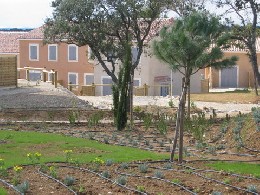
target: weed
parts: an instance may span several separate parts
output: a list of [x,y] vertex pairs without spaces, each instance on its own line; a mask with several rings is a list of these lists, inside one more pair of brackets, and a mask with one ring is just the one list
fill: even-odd
[[100,120],[102,120],[104,116],[104,113],[101,111],[99,111],[94,113],[89,117],[88,122],[88,127],[94,127],[92,126],[96,127],[100,122]]
[[94,171],[98,171],[100,167],[100,166],[104,164],[104,161],[103,160],[99,158],[95,158],[92,162],[93,169]]
[[14,172],[14,176],[12,180],[14,185],[16,186],[17,185],[20,183],[21,172],[23,169],[23,167],[19,166],[14,166],[13,168]]
[[170,101],[168,103],[169,107],[173,108],[175,106],[172,99],[170,99]]
[[136,189],[140,192],[145,192],[145,187],[143,186],[136,186]]
[[68,117],[69,123],[73,125],[74,124],[76,123],[76,120],[78,120],[79,114],[78,112],[74,111],[70,111]]
[[166,119],[165,115],[161,114],[163,115],[160,115],[158,121],[157,122],[157,126],[156,124],[158,131],[159,129],[159,131],[161,135],[165,135],[167,132],[167,126]]
[[64,150],[65,156],[65,161],[68,162],[69,162],[70,158],[71,160],[71,155],[73,151],[71,150]]
[[171,181],[176,184],[181,184],[181,181],[178,179],[172,179]]
[[141,173],[147,173],[148,169],[148,165],[146,164],[140,164],[138,167]]
[[75,178],[74,178],[70,176],[66,176],[64,180],[64,184],[68,186],[72,186],[75,182],[76,181]]
[[123,176],[120,176],[120,177],[116,179],[116,182],[121,185],[126,185],[127,181],[127,178]]
[[223,181],[223,183],[228,184],[232,183],[230,182],[232,181],[228,178],[225,178]]
[[53,178],[57,178],[57,171],[55,167],[54,166],[50,166],[49,168],[50,174]]

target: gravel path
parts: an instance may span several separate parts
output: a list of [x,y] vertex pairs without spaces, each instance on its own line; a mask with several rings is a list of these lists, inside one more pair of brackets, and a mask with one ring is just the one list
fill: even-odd
[[82,108],[89,108],[88,102],[80,99],[75,95],[65,88],[61,87],[55,88],[52,84],[48,83],[41,82],[39,85],[34,82],[30,82],[23,80],[19,80],[18,84],[18,88],[0,88],[0,110],[8,108],[27,109],[34,109],[57,108],[71,108],[75,107]]
[[[72,93],[67,89],[62,87],[55,88],[54,86],[49,83],[42,82],[38,85],[34,82],[29,82],[25,80],[18,80],[18,88],[6,88],[0,87],[0,109],[10,108],[27,109],[70,108],[76,107],[84,109],[89,108],[93,105],[95,107],[101,109],[112,109],[112,96],[77,96]],[[219,113],[234,113],[239,112],[246,113],[250,112],[252,107],[259,107],[259,104],[254,104],[218,103],[212,102],[194,102],[197,107],[202,109],[205,107],[212,111],[213,107]],[[134,99],[134,106],[143,105],[148,105],[169,106],[169,101],[172,99],[168,96],[166,97],[156,96],[135,96]],[[173,97],[172,100],[174,105],[177,106],[178,104],[178,97]]]
[[[259,107],[260,105],[256,104],[245,104],[225,103],[206,102],[202,102],[196,101],[195,104],[198,108],[202,109],[205,107],[209,109],[210,110],[215,109],[219,113],[228,113],[239,112],[246,113],[250,112],[252,107]],[[169,106],[169,101],[172,99],[168,96],[169,97],[165,97],[153,96],[155,97],[149,96],[137,96],[135,97],[134,98],[134,106],[143,105],[152,105],[165,106]],[[87,101],[95,107],[103,109],[110,108],[112,108],[112,96],[100,96],[96,97],[90,96],[79,96],[80,99]],[[179,105],[178,104],[178,97],[173,97],[172,101],[175,106]]]

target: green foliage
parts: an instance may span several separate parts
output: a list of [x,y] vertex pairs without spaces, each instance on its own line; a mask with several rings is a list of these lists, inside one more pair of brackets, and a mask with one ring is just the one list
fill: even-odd
[[64,180],[64,184],[68,186],[72,186],[75,182],[76,181],[74,177],[70,176],[66,176]]
[[69,111],[68,119],[70,124],[72,124],[72,125],[76,123],[76,122],[79,118],[79,113],[76,111]]
[[175,179],[170,180],[174,183],[179,184],[183,183],[178,179],[177,178]]
[[140,164],[138,167],[140,172],[143,173],[147,173],[148,169],[149,168],[147,164]]
[[154,177],[161,179],[165,178],[164,177],[164,176],[163,172],[162,172],[158,170],[156,170],[154,174]]
[[146,130],[147,130],[151,127],[153,118],[152,115],[153,114],[147,113],[146,113],[143,118],[144,125]]
[[107,166],[110,166],[114,164],[114,160],[112,159],[107,159],[105,162],[106,167]]
[[90,115],[89,119],[88,120],[88,126],[90,127],[94,127],[92,126],[96,127],[100,122],[100,120],[102,120],[104,116],[104,113],[101,111],[97,111],[99,112],[96,112]]
[[260,131],[260,109],[258,108],[252,108],[253,117],[256,124],[256,129],[259,133]]
[[166,169],[173,169],[173,167],[172,163],[166,163],[166,165],[165,163],[163,167]]
[[17,185],[16,188],[21,194],[26,194],[26,193],[29,189],[29,182],[28,181],[24,181],[23,183]]
[[126,185],[127,181],[127,178],[124,176],[120,176],[120,177],[116,179],[116,182],[121,185]]
[[145,187],[143,186],[139,186],[139,184],[136,188],[137,190],[141,192],[145,192]]
[[168,105],[172,108],[175,106],[172,99],[170,99],[170,102],[169,100]]
[[163,114],[162,113],[159,117],[158,121],[156,121],[156,126],[159,131],[161,135],[165,135],[166,134],[168,129],[167,127],[167,123],[166,116]]
[[122,163],[121,162],[120,168],[126,169],[130,168],[129,167],[128,163],[124,163],[126,162]]
[[0,194],[3,195],[7,195],[7,192],[4,188],[0,187]]
[[246,188],[250,191],[256,193],[258,193],[257,187],[254,185],[250,185]]
[[109,172],[110,171],[103,171],[101,175],[106,178],[110,178],[111,176]]
[[56,178],[57,178],[57,170],[55,166],[50,166],[49,168],[49,172],[51,176],[51,177]]

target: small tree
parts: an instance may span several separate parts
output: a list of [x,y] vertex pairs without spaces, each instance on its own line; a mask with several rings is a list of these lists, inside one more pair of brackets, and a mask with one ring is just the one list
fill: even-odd
[[154,41],[153,47],[154,53],[159,59],[169,64],[172,69],[179,72],[183,75],[183,80],[182,93],[180,97],[176,123],[176,129],[171,157],[171,162],[173,160],[178,138],[180,135],[179,146],[179,162],[182,163],[183,159],[183,134],[184,130],[183,126],[185,114],[185,107],[187,90],[190,85],[190,77],[201,69],[211,66],[217,68],[228,67],[235,65],[236,57],[233,57],[229,59],[223,59],[223,53],[221,49],[229,39],[228,33],[224,33],[224,26],[220,23],[218,18],[205,12],[193,12],[176,21],[172,27],[163,29],[160,34],[160,41]]
[[[126,112],[127,102],[131,96],[130,90],[131,80],[134,76],[134,69],[138,66],[146,39],[153,33],[150,33],[152,27],[154,32],[159,26],[160,20],[157,19],[166,7],[168,0],[163,0],[159,1],[155,0],[54,0],[51,6],[54,8],[53,17],[46,20],[45,31],[45,40],[49,42],[60,42],[73,43],[79,46],[83,46],[88,45],[91,49],[95,58],[103,68],[107,74],[111,77],[114,84],[113,90],[114,116],[118,131],[124,129],[127,122]],[[128,60],[131,55],[131,47],[137,47],[137,56],[134,62]],[[117,75],[116,68],[117,64],[114,59],[119,59],[120,63],[120,78]],[[120,81],[117,79],[123,79]]]

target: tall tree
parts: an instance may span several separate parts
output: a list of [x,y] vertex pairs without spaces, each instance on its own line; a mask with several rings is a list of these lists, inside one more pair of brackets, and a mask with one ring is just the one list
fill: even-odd
[[183,148],[184,116],[186,100],[187,90],[190,85],[190,77],[201,69],[211,66],[212,67],[219,68],[228,67],[234,65],[237,58],[234,56],[230,58],[223,58],[223,53],[220,48],[223,47],[228,40],[228,34],[224,33],[224,29],[218,18],[205,12],[194,12],[176,21],[172,27],[163,29],[160,34],[160,41],[154,41],[153,47],[154,53],[159,59],[169,64],[172,69],[179,72],[183,75],[183,85],[179,103],[176,124],[176,128],[173,146],[170,160],[173,161],[173,160],[178,138],[180,135],[179,144],[179,162],[182,163],[183,159]]
[[[126,113],[120,113],[126,111],[127,101],[130,97],[130,90],[129,86],[134,74],[134,69],[138,66],[145,42],[150,33],[152,27],[155,31],[161,21],[157,19],[166,7],[168,0],[156,1],[158,0],[54,0],[51,6],[54,8],[53,17],[46,20],[45,31],[45,37],[46,41],[51,42],[56,41],[60,42],[73,43],[79,46],[89,45],[96,59],[103,68],[107,74],[111,77],[114,84],[113,90],[114,108],[114,115],[118,130],[122,130],[126,126],[127,120]],[[131,56],[131,51],[128,46],[137,48],[137,53],[136,60],[129,65],[129,56]],[[120,78],[123,80],[119,82],[116,70],[117,62],[113,59],[119,59],[121,68],[119,68],[122,72]],[[124,86],[119,87],[119,83]],[[130,77],[125,74],[131,74]]]
[[[236,44],[239,48],[247,48],[247,51],[251,64],[254,75],[255,92],[257,96],[258,94],[257,88],[260,84],[260,75],[257,61],[256,46],[256,42],[257,36],[260,36],[260,30],[256,28],[259,23],[260,4],[259,0],[213,0],[220,7],[226,11],[222,15],[228,16],[229,14],[233,14],[234,16],[230,16],[233,22],[232,27],[233,37],[232,37],[235,42],[235,44],[238,40],[240,44]],[[235,24],[234,20],[238,20]]]

